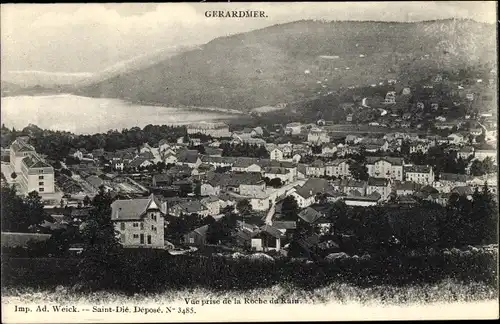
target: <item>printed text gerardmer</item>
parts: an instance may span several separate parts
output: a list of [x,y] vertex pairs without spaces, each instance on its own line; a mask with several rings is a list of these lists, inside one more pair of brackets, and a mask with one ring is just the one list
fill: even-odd
[[264,11],[238,10],[240,11],[205,11],[205,17],[212,18],[264,18],[268,17]]

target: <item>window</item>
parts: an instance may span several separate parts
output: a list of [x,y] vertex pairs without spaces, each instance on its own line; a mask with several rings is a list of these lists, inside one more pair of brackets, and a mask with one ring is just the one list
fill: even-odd
[[39,192],[44,192],[44,188],[39,188]]
[[157,216],[156,213],[152,213],[154,214],[151,214],[151,219],[155,221],[157,220]]
[[152,243],[151,235],[148,235],[147,238],[147,244],[152,244],[151,241]]
[[194,238],[192,237],[189,238],[189,243],[194,244]]
[[144,234],[140,234],[140,244],[144,244]]
[[138,223],[133,223],[133,227],[138,227],[139,226]]
[[43,186],[44,184],[43,180],[42,182],[39,182],[39,186]]
[[135,239],[139,238],[139,235],[137,234],[133,234],[133,238]]
[[43,180],[44,178],[44,176],[39,176],[39,180]]
[[121,230],[125,230],[125,223],[123,222],[121,222],[120,228]]
[[39,170],[39,173],[43,173],[44,171],[43,170]]
[[144,223],[141,222],[140,225],[140,229],[143,230],[144,230]]

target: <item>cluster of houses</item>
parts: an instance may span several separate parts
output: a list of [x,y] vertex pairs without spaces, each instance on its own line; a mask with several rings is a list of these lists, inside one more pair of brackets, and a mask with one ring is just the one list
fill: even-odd
[[[285,248],[287,233],[296,228],[296,222],[284,221],[279,218],[281,205],[286,197],[293,196],[300,210],[299,219],[321,227],[323,231],[328,232],[329,226],[323,213],[319,211],[322,202],[334,202],[340,200],[349,206],[373,206],[383,204],[398,204],[407,205],[416,204],[419,198],[445,204],[452,193],[471,195],[476,187],[481,189],[486,181],[493,192],[497,190],[496,179],[444,173],[436,177],[432,166],[409,164],[401,157],[386,157],[383,153],[401,145],[402,141],[410,141],[410,152],[426,152],[430,146],[451,142],[446,138],[431,136],[421,138],[415,133],[390,133],[378,139],[353,135],[347,136],[343,144],[324,143],[322,147],[337,148],[335,152],[326,154],[323,150],[316,155],[332,157],[327,162],[317,159],[310,163],[300,163],[301,158],[311,154],[311,143],[293,144],[266,144],[270,159],[223,156],[221,150],[211,143],[205,146],[204,154],[181,145],[161,142],[157,150],[162,161],[171,167],[163,173],[153,175],[151,187],[166,187],[182,180],[186,185],[199,186],[198,192],[182,199],[178,197],[168,198],[157,196],[127,200],[117,200],[114,204],[113,219],[125,245],[155,247],[159,244],[172,245],[163,239],[163,232],[159,231],[157,222],[151,215],[163,218],[168,227],[168,218],[196,214],[203,218],[210,216],[218,221],[223,218],[222,210],[228,206],[234,206],[237,213],[242,213],[237,208],[239,200],[248,200],[252,215],[259,215],[255,221],[240,221],[236,235],[240,245],[262,251],[279,250]],[[354,179],[350,167],[354,161],[349,158],[335,157],[340,152],[354,153],[368,143],[376,143],[380,156],[366,156],[368,179],[364,181]],[[191,231],[184,236],[184,243],[190,245],[206,245],[208,224]],[[458,153],[468,157],[484,158],[481,151],[469,151],[470,146],[464,144],[458,147]],[[280,186],[272,186],[268,183],[273,179],[280,179]],[[146,145],[141,151],[147,151]]]

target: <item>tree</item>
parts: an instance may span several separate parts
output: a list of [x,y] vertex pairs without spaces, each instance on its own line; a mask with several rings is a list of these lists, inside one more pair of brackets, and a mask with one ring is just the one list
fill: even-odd
[[298,216],[299,211],[299,207],[297,202],[295,198],[292,196],[287,196],[283,201],[281,210],[282,218],[285,220],[296,221]]
[[360,163],[356,162],[355,162],[351,164],[349,168],[350,172],[354,179],[362,181],[364,181],[368,180],[369,176],[368,174],[368,170],[366,166]]
[[159,173],[162,173],[166,168],[166,166],[165,162],[161,161],[156,164],[156,168]]
[[279,188],[283,186],[283,183],[281,179],[279,178],[273,178],[268,181],[268,185],[274,188]]
[[111,219],[111,207],[112,199],[110,193],[105,191],[104,186],[100,186],[98,194],[94,198],[92,202],[92,208],[81,233],[83,245],[84,245],[83,256],[80,266],[80,280],[91,289],[104,288],[113,285],[114,281],[118,279],[114,274],[121,266],[119,260],[120,245],[114,225]]
[[236,214],[232,212],[228,212],[230,213],[224,215],[222,219],[218,221],[213,221],[209,226],[207,232],[207,241],[211,244],[225,244],[232,243],[233,239],[232,234],[236,227],[237,223]]
[[240,214],[244,215],[248,215],[252,209],[250,202],[248,199],[243,199],[239,201],[238,201],[236,205],[236,209],[238,210]]
[[201,184],[198,180],[195,184],[193,192],[197,197],[201,196]]
[[37,191],[33,191],[28,194],[24,201],[25,212],[26,215],[27,227],[35,226],[39,225],[44,222],[45,214],[44,210],[44,206],[39,195]]
[[487,167],[487,165],[483,162],[478,160],[474,160],[471,165],[470,170],[471,175],[476,176],[480,176],[484,175],[488,172]]
[[86,195],[83,200],[83,205],[87,207],[88,206],[91,204],[91,200],[90,200],[89,196]]
[[1,189],[1,202],[0,206],[1,210],[1,219],[2,231],[13,232],[21,232],[27,229],[23,220],[24,212],[24,206],[22,198],[18,196],[16,190],[15,186],[9,186],[2,182]]

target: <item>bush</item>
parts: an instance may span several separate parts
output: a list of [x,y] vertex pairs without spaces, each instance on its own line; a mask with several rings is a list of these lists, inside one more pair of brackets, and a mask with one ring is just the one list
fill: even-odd
[[[167,289],[203,287],[213,290],[244,290],[268,287],[278,284],[287,284],[307,290],[326,286],[334,282],[351,284],[361,287],[373,287],[379,285],[404,286],[428,283],[433,284],[446,279],[451,279],[467,282],[479,282],[496,288],[498,255],[487,251],[453,254],[436,253],[430,256],[423,254],[393,256],[381,255],[373,255],[369,258],[353,257],[342,258],[333,263],[326,260],[314,262],[310,261],[278,258],[273,262],[261,262],[247,258],[231,258],[211,256],[207,257],[190,255],[172,256],[166,251],[124,249],[117,258],[107,264],[107,273],[100,274],[101,278],[89,277],[81,284],[92,290],[118,290],[128,294],[165,291]],[[78,259],[40,258],[21,258],[3,257],[2,262],[6,286],[31,286],[54,287],[58,285],[74,285],[77,281],[79,267],[93,268],[89,264],[81,265]]]

